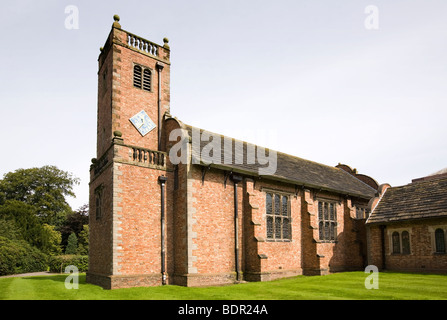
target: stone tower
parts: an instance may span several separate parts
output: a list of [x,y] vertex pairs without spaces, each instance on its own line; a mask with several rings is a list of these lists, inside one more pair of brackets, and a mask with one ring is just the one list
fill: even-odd
[[99,55],[97,133],[97,156],[92,161],[90,172],[90,251],[87,281],[107,288],[158,285],[166,282],[165,227],[164,222],[166,201],[164,196],[167,177],[167,155],[162,150],[161,142],[163,117],[170,109],[170,51],[166,37],[163,46],[151,42],[122,29],[117,15],[113,17],[115,21],[106,42]]

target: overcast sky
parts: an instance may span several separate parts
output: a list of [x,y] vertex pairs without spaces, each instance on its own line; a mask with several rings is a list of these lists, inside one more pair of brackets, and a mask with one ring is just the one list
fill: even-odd
[[[171,114],[188,124],[328,165],[347,164],[383,183],[397,186],[447,167],[447,0],[344,0],[294,1],[230,0],[110,1],[2,0],[0,14],[1,25],[0,122],[1,141],[0,176],[16,169],[55,165],[81,179],[81,184],[75,189],[77,199],[68,199],[74,210],[88,202],[89,160],[96,156],[97,60],[113,22],[113,14],[120,14],[122,28],[156,43],[163,44],[162,38],[169,37],[171,50]],[[68,29],[66,7],[75,5],[79,12],[78,29]],[[374,10],[366,10],[371,4]]]

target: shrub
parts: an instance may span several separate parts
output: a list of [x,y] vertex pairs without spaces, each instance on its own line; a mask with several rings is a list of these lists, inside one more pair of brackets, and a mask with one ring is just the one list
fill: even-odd
[[60,273],[64,273],[66,267],[72,265],[77,267],[79,272],[84,272],[88,271],[88,256],[72,255],[61,255],[59,256],[53,256],[49,258],[49,263],[50,272]]
[[46,271],[47,267],[47,256],[38,249],[32,246],[25,241],[21,240],[11,240],[4,237],[0,237],[0,276],[5,275],[25,273],[33,272]]

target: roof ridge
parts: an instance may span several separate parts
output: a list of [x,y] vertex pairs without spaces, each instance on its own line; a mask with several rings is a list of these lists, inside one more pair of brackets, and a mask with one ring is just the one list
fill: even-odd
[[384,191],[380,196],[378,201],[375,205],[374,208],[371,209],[371,212],[368,218],[365,222],[365,224],[368,224],[368,222],[371,218],[375,210],[379,204],[382,200],[386,193],[387,193],[388,189],[391,189],[391,187],[389,187],[384,190]]
[[344,170],[336,167],[334,167],[335,169],[340,170],[346,174],[350,176],[363,184],[372,190],[377,191],[377,190],[373,188],[369,185],[356,177],[353,175],[352,175]]
[[419,186],[423,184],[430,184],[435,183],[438,181],[442,181],[447,180],[447,175],[443,176],[442,176],[430,179],[422,180],[416,179],[411,182],[404,185],[393,187],[394,189],[401,188],[415,187]]

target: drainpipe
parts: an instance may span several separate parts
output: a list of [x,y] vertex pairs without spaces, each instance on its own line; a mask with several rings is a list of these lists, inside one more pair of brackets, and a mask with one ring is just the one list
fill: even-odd
[[162,285],[166,285],[166,275],[165,254],[165,184],[168,178],[164,176],[160,176],[158,179],[160,183],[161,187],[161,265],[162,281]]
[[161,74],[164,67],[164,64],[157,62],[156,67],[156,68],[158,72],[158,151],[161,151],[161,104]]
[[232,179],[234,183],[234,224],[235,234],[234,238],[235,244],[235,262],[236,280],[241,281],[240,276],[239,255],[239,244],[238,239],[239,237],[238,232],[239,234],[238,221],[238,199],[237,186],[242,180],[242,176],[232,175]]
[[385,242],[385,233],[386,225],[380,225],[379,228],[380,228],[381,238],[381,244],[382,262],[382,270],[385,270],[386,268],[386,263]]

